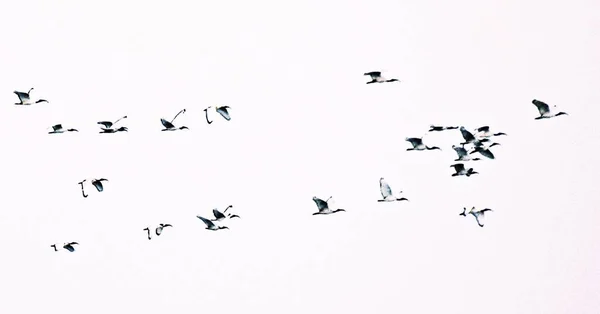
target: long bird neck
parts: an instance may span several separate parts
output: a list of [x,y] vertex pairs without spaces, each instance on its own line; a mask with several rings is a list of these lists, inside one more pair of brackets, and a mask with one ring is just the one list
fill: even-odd
[[30,88],[30,89],[27,93],[29,96],[30,92],[35,88]]

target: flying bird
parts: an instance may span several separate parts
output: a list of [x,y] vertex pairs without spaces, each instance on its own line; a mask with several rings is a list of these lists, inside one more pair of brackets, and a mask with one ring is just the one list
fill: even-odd
[[490,127],[488,126],[483,126],[476,129],[475,136],[478,139],[489,138],[493,136],[496,136],[507,135],[507,134],[503,132],[499,132],[495,133],[490,132]]
[[[216,106],[215,109],[222,117],[228,121],[232,120],[231,119],[229,112],[228,113],[229,106]],[[212,108],[214,107],[210,106],[204,109],[205,113],[205,117],[208,124],[210,124],[214,122],[215,121],[210,121],[208,117],[208,109]]]
[[220,221],[228,217],[229,218],[240,218],[239,216],[234,214],[228,213],[226,217],[225,215],[226,213],[229,208],[233,207],[234,206],[230,205],[222,212],[220,212],[217,208],[213,209],[213,214],[215,217],[215,219],[210,220],[213,221]]
[[488,149],[490,148],[497,145],[502,145],[499,143],[494,143],[486,147],[482,146],[475,146],[471,152],[469,154],[477,153],[477,152],[486,157],[490,159],[495,159],[495,158],[494,154]]
[[387,79],[382,76],[380,71],[375,71],[371,72],[365,73],[364,74],[366,77],[367,75],[371,77],[371,81],[367,82],[366,84],[378,83],[393,82],[399,81],[399,80],[394,78],[390,79]]
[[[15,103],[15,105],[31,105],[32,103],[31,99],[30,98],[30,92],[35,88],[30,88],[30,89],[27,93],[23,92],[15,91],[14,92],[18,97],[20,101],[20,103]],[[34,102],[35,103],[48,102],[48,101],[44,99],[40,99]]]
[[326,215],[338,212],[345,211],[345,209],[341,209],[341,208],[334,210],[330,209],[328,204],[329,200],[333,197],[330,196],[326,201],[321,200],[323,199],[317,198],[316,195],[313,199],[317,206],[319,211],[315,213],[312,214],[315,215]]
[[479,158],[471,158],[468,153],[464,146],[459,146],[453,145],[452,148],[454,149],[458,156],[458,159],[453,160],[456,161],[476,161],[481,159]]
[[405,140],[411,143],[413,147],[412,148],[408,148],[407,151],[418,150],[416,151],[431,150],[440,150],[442,149],[436,146],[430,147],[423,144],[422,138],[406,138]]
[[475,218],[477,222],[480,227],[484,227],[483,221],[485,216],[485,212],[494,210],[487,208],[485,208],[481,210],[475,210],[475,207],[472,207],[470,211],[467,213],[467,210],[464,206],[463,210],[464,211],[458,215],[465,216],[466,218],[466,214],[472,214]]
[[124,116],[120,118],[113,122],[109,121],[101,121],[97,122],[97,124],[105,126],[100,128],[103,130],[99,133],[113,133],[125,131],[127,132],[129,128],[122,126],[124,127],[115,128],[116,125],[120,120],[128,118],[126,117],[128,116]]
[[[400,201],[404,201],[402,200],[408,201],[408,199],[403,197],[401,198],[394,197],[392,191],[389,185],[384,179],[383,177],[379,179],[380,186],[380,190],[382,197],[383,198],[377,201],[380,202],[385,202]],[[399,192],[402,193],[402,191]]]
[[438,131],[449,130],[453,129],[457,129],[460,127],[456,126],[440,126],[430,125],[430,129],[429,132]]
[[170,122],[166,120],[163,118],[161,118],[161,122],[162,124],[165,128],[160,131],[174,131],[178,130],[189,129],[188,127],[184,126],[182,126],[178,128],[175,127],[173,123],[175,120],[181,113],[185,113],[186,111],[186,109],[182,109]]
[[451,175],[453,176],[457,176],[464,175],[468,177],[473,174],[478,174],[478,172],[473,171],[473,168],[469,168],[467,171],[463,163],[459,163],[457,164],[452,165],[449,167],[454,167],[456,172],[453,174]]
[[47,133],[50,134],[57,134],[67,132],[78,132],[78,130],[73,128],[64,129],[62,125],[63,124],[56,124],[51,127],[52,129],[53,130]]
[[203,221],[206,225],[206,228],[204,229],[216,231],[222,229],[229,229],[228,227],[224,226],[218,226],[214,224],[211,220],[205,218],[198,215],[196,217]]
[[65,243],[62,247],[70,252],[74,252],[75,251],[75,247],[74,249],[73,245],[78,245],[78,243],[76,242],[68,242],[70,243]]
[[[102,178],[100,179],[93,179],[91,180],[91,184],[96,188],[98,192],[102,192],[103,190],[103,186],[102,182],[104,181],[108,181],[108,179]],[[84,185],[85,182],[89,180],[85,179],[78,183],[78,184],[82,185],[81,186],[83,197],[87,197],[89,196],[85,194]]]
[[[539,112],[540,116],[539,116],[535,118],[536,120],[541,119],[545,119],[555,117],[562,115],[569,115],[565,112],[552,113],[549,105],[541,101],[534,99],[532,102],[537,108]],[[553,106],[554,109],[557,106]]]
[[472,144],[477,146],[481,144],[482,142],[486,142],[490,140],[486,138],[482,139],[478,139],[469,131],[463,126],[461,126],[460,129],[461,134],[465,142],[461,143],[462,144]]

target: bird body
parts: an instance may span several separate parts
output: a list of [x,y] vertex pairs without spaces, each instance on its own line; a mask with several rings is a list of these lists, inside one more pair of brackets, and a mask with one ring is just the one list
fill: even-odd
[[535,98],[532,102],[537,108],[539,112],[540,115],[538,117],[534,118],[535,120],[552,118],[555,117],[562,115],[569,115],[565,112],[560,112],[554,113],[550,110],[550,106],[547,104],[543,102],[536,99]]
[[484,227],[484,225],[483,221],[485,216],[485,212],[489,211],[493,211],[492,209],[486,208],[480,210],[476,210],[476,209],[477,208],[473,207],[467,212],[466,206],[465,208],[464,206],[463,211],[460,215],[465,216],[468,214],[472,215],[476,220],[478,224],[480,227]]
[[458,129],[458,127],[456,126],[449,126],[451,127],[445,126],[440,126],[430,125],[430,129],[429,132],[438,131],[449,130],[454,129]]
[[19,103],[15,103],[15,105],[30,105],[33,103],[35,103],[48,102],[48,101],[44,99],[40,99],[34,102],[31,101],[30,96],[30,92],[35,88],[30,88],[30,90],[29,91],[25,93],[25,92],[14,91],[14,92],[18,97],[20,101]]
[[[95,187],[98,192],[102,192],[103,190],[103,186],[102,182],[104,181],[108,181],[108,179],[102,178],[98,179],[90,179],[89,182]],[[89,196],[85,194],[84,184],[89,181],[87,180],[89,179],[85,179],[81,181],[78,184],[82,185],[81,186],[82,193],[84,198],[86,198]]]
[[456,172],[451,176],[459,176],[464,175],[468,177],[473,174],[478,174],[478,172],[476,172],[472,169],[474,168],[465,169],[465,168],[464,164],[460,163],[452,165],[449,167],[454,167]]
[[495,133],[490,132],[490,127],[488,126],[483,126],[476,129],[475,130],[475,135],[474,133],[475,138],[481,140],[479,139],[490,138],[496,136],[507,135],[507,134],[503,132],[499,132]]
[[398,198],[394,196],[390,187],[383,177],[379,180],[380,186],[380,190],[382,197],[383,198],[377,201],[380,202],[386,202],[399,201],[403,201],[403,200],[407,201],[409,200],[403,197],[402,198]]
[[229,229],[228,227],[224,226],[218,226],[216,225],[210,220],[198,215],[199,216],[195,216],[205,223],[206,227],[205,229],[210,230],[216,231],[222,229]]
[[52,129],[53,130],[47,133],[50,134],[57,134],[67,132],[78,132],[78,130],[77,129],[69,128],[67,129],[63,128],[62,124],[56,124],[51,127]]
[[495,158],[494,154],[490,151],[490,148],[497,145],[500,145],[500,143],[494,143],[486,147],[482,146],[475,146],[471,152],[468,154],[472,154],[477,152],[486,157],[490,159],[495,159]]
[[171,121],[168,121],[163,118],[161,118],[161,123],[164,127],[165,128],[160,131],[173,131],[180,130],[189,129],[188,127],[184,126],[178,127],[177,129],[173,123],[177,117],[181,114],[186,112],[186,109],[182,109]]
[[399,81],[399,80],[394,78],[390,79],[387,79],[382,76],[380,71],[375,71],[371,72],[364,73],[365,76],[368,76],[367,75],[371,77],[371,81],[367,82],[366,84],[378,83],[393,82]]
[[416,151],[431,150],[440,150],[442,149],[436,146],[430,147],[423,144],[422,138],[406,138],[405,140],[409,142],[410,142],[413,147],[412,148],[408,148],[407,151],[418,150]]

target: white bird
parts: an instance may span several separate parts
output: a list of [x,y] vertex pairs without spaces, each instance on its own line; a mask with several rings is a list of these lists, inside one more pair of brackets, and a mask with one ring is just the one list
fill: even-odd
[[484,227],[483,220],[484,222],[485,212],[494,210],[487,208],[485,208],[481,210],[475,210],[475,207],[472,207],[470,211],[467,213],[467,210],[464,206],[463,211],[463,212],[458,215],[466,216],[466,214],[472,214],[475,218],[477,222],[480,227]]
[[51,127],[52,129],[53,130],[47,133],[50,134],[57,134],[67,132],[78,132],[78,130],[73,128],[69,128],[67,129],[63,128],[62,124],[56,124]]
[[182,113],[186,113],[186,109],[182,109],[170,122],[166,120],[163,118],[161,118],[161,122],[162,124],[165,128],[160,131],[174,131],[178,130],[189,129],[188,127],[184,126],[177,128],[175,127],[173,123],[178,116]]
[[408,148],[407,151],[418,150],[416,151],[431,150],[440,150],[442,149],[436,146],[430,147],[423,144],[422,138],[406,138],[405,140],[411,143],[413,147],[414,148]]
[[[385,202],[400,201],[404,201],[402,200],[408,201],[408,199],[403,197],[401,198],[394,197],[392,191],[389,185],[384,179],[383,177],[379,179],[380,186],[380,190],[382,197],[383,198],[377,201],[380,202]],[[402,191],[399,192],[402,193]]]
[[473,174],[478,174],[478,172],[473,171],[473,168],[468,168],[470,169],[466,170],[464,164],[460,163],[449,166],[455,168],[456,173],[452,174],[452,176],[459,176],[464,175],[468,177]]
[[394,78],[390,79],[387,79],[382,76],[380,71],[374,71],[372,72],[364,73],[365,77],[367,75],[371,77],[371,81],[370,81],[365,84],[379,83],[390,82],[394,82],[398,81],[399,83],[399,80]]
[[128,128],[123,126],[124,127],[117,128],[113,127],[121,120],[127,118],[127,116],[123,116],[115,121],[116,122],[106,121],[100,121],[96,123],[105,126],[100,128],[103,130],[99,133],[113,133],[125,131],[128,131]]
[[[545,119],[554,117],[562,115],[569,115],[565,112],[552,113],[549,105],[541,101],[535,99],[531,101],[537,108],[539,112],[540,116],[539,116],[535,118],[536,120],[541,119]],[[557,106],[553,106],[554,109]]]
[[471,158],[468,153],[464,146],[459,146],[453,145],[452,148],[454,149],[458,156],[458,159],[453,160],[456,161],[476,161],[481,159],[479,158]]
[[[96,188],[98,192],[102,192],[103,190],[103,186],[102,182],[104,181],[108,181],[108,179],[102,178],[100,179],[93,179],[91,180],[91,184]],[[78,183],[79,185],[80,183],[82,192],[84,198],[86,198],[89,196],[85,194],[84,185],[85,182],[89,180],[87,179],[85,179]]]
[[216,231],[222,229],[229,229],[228,227],[224,226],[218,226],[214,224],[211,220],[205,218],[198,215],[197,218],[198,218],[204,222],[206,224],[206,228],[204,229]]
[[488,126],[483,126],[476,129],[475,128],[475,132],[474,136],[478,139],[489,138],[493,136],[496,136],[507,135],[506,133],[502,132],[494,133],[490,132],[490,127]]
[[341,209],[341,208],[334,210],[330,209],[328,204],[329,200],[333,197],[330,196],[326,201],[321,200],[323,199],[317,198],[316,195],[313,199],[317,206],[319,211],[315,213],[312,214],[315,215],[326,215],[338,212],[345,211],[345,209]]
[[[35,88],[30,88],[30,89],[27,93],[23,92],[15,91],[14,92],[18,97],[20,101],[20,103],[15,103],[15,105],[31,105],[32,103],[31,99],[30,98],[30,92]],[[44,99],[40,99],[34,102],[35,103],[48,102],[48,101]]]
[[[229,106],[216,106],[215,109],[222,117],[228,121],[232,120],[231,119],[229,112],[228,113]],[[210,106],[204,109],[205,113],[205,117],[208,124],[210,124],[214,122],[215,121],[210,121],[208,117],[208,109],[212,108],[214,107]]]
[[75,251],[75,247],[74,249],[73,245],[78,245],[78,243],[76,242],[68,242],[70,243],[65,243],[62,247],[70,252],[74,252]]

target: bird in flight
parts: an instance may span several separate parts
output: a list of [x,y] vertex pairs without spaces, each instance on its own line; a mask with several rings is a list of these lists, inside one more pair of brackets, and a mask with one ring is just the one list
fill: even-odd
[[44,99],[40,99],[34,102],[31,101],[30,96],[30,92],[35,88],[30,88],[30,90],[29,91],[25,93],[25,92],[14,91],[14,92],[18,97],[20,101],[19,103],[15,103],[15,105],[30,105],[33,103],[35,103],[48,102],[48,101]]
[[369,81],[365,84],[379,83],[392,82],[400,81],[398,79],[394,78],[390,79],[386,79],[386,78],[382,76],[380,71],[374,71],[370,72],[364,73],[365,76],[369,76],[371,77],[371,81]]

